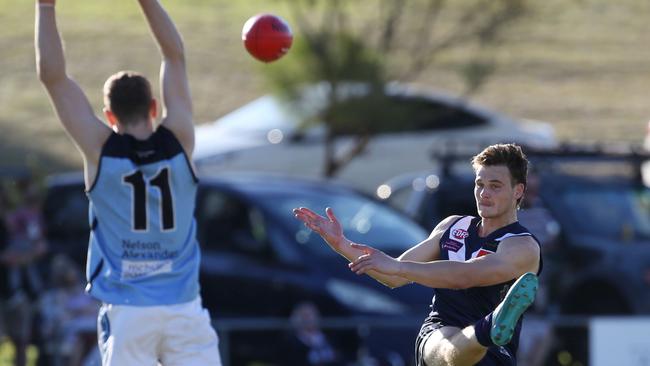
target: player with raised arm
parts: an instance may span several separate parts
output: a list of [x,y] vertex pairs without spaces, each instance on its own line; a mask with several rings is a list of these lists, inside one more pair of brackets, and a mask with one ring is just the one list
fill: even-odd
[[55,18],[55,0],[36,0],[36,63],[39,76],[47,91],[60,121],[80,151],[83,158],[86,189],[90,201],[89,214],[91,228],[86,275],[88,293],[103,302],[98,319],[99,342],[103,365],[220,365],[217,336],[211,325],[210,317],[201,304],[198,277],[200,254],[196,236],[194,209],[198,181],[191,161],[194,144],[194,131],[191,100],[186,71],[183,42],[170,17],[157,0],[137,0],[162,54],[161,73],[162,121],[156,126],[157,105],[146,77],[134,72],[122,71],[110,76],[104,86],[104,112],[108,126],[96,117],[88,100],[78,85],[66,73],[64,53]]
[[432,311],[425,320],[416,340],[416,361],[418,366],[451,365],[516,365],[516,354],[523,313],[533,302],[537,287],[537,274],[543,269],[539,243],[517,220],[517,208],[525,192],[528,162],[520,147],[513,144],[499,144],[488,147],[472,159],[475,176],[475,197],[479,217],[465,216],[450,216],[439,223],[428,238],[395,259],[369,246],[350,242],[343,234],[341,226],[330,207],[326,209],[327,217],[323,217],[304,207],[294,209],[295,217],[320,235],[332,248],[350,261],[349,268],[357,274],[367,274],[389,287],[399,287],[413,282],[434,288]]

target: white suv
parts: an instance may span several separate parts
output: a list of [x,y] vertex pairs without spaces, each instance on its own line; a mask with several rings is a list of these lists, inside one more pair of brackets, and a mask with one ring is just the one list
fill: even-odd
[[[370,192],[378,183],[403,172],[432,168],[431,150],[442,145],[487,144],[502,142],[515,142],[536,147],[551,147],[557,144],[552,127],[546,123],[511,119],[504,115],[471,103],[464,99],[439,92],[425,91],[405,84],[391,83],[386,88],[386,93],[391,99],[400,103],[418,104],[427,115],[424,119],[427,125],[417,131],[377,135],[373,138],[362,155],[353,160],[339,173],[339,178]],[[201,125],[197,128],[195,156],[199,168],[210,172],[228,170],[277,171],[294,175],[321,176],[323,171],[325,130],[322,125],[307,129],[300,128],[302,119],[295,111],[295,107],[272,95],[266,95],[251,102],[211,123]],[[306,89],[302,98],[316,115],[330,92],[329,84],[321,83]],[[358,96],[368,93],[368,85],[356,83],[344,88],[344,98]],[[349,141],[341,137],[339,147],[344,148]]]

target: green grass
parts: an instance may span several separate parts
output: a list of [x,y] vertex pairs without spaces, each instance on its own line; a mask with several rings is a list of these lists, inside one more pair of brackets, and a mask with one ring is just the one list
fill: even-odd
[[[534,13],[508,35],[508,41],[497,51],[498,71],[472,99],[515,117],[542,120],[552,123],[561,139],[641,142],[650,113],[648,90],[650,76],[650,4],[639,0],[585,0],[573,2],[551,0],[543,2],[534,1]],[[212,120],[267,92],[259,69],[276,67],[272,65],[262,66],[247,55],[241,44],[241,28],[247,17],[260,12],[273,12],[292,20],[284,2],[270,0],[229,1],[223,0],[170,0],[164,2],[185,38],[196,119],[199,123]],[[34,72],[33,39],[33,2],[0,0],[0,24],[4,25],[0,38],[0,151],[3,156],[2,165],[31,164],[48,171],[81,166],[78,153],[61,130]],[[101,86],[108,75],[121,68],[136,69],[156,80],[159,66],[158,54],[134,0],[58,0],[59,25],[66,41],[69,73],[83,86],[97,112],[101,110]],[[459,93],[463,90],[462,81],[455,72],[471,50],[459,48],[445,55],[416,80],[418,84]]]

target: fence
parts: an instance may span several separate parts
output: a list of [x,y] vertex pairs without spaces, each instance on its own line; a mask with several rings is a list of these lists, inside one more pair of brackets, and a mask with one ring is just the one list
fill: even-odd
[[[532,365],[546,365],[591,366],[609,365],[610,360],[608,355],[617,354],[618,365],[633,366],[650,366],[650,317],[629,316],[619,317],[563,316],[541,316],[532,314],[527,316],[522,332],[519,356],[521,364]],[[390,335],[390,342],[400,345],[396,350],[402,355],[406,354],[404,361],[407,366],[410,362],[415,337],[423,319],[418,317],[330,317],[321,319],[320,324],[324,331],[348,330],[357,334],[362,341],[376,342],[375,334]],[[216,319],[213,324],[219,333],[223,366],[243,366],[231,363],[232,334],[260,331],[287,331],[292,327],[287,318],[266,318],[262,319],[244,318]],[[540,329],[548,329],[546,344],[541,336]],[[268,339],[271,346],[278,339]]]
[[[423,320],[421,317],[325,317],[320,320],[319,324],[324,331],[341,330],[347,330],[352,331],[358,335],[362,344],[366,339],[369,343],[376,333],[408,334],[408,337],[393,340],[398,347],[395,351],[408,358],[412,353],[415,336]],[[232,333],[239,332],[272,331],[285,332],[291,330],[291,324],[287,318],[232,318],[230,319],[214,319],[213,324],[219,333],[222,362],[224,366],[242,366],[232,364]],[[270,339],[271,343],[278,340]]]

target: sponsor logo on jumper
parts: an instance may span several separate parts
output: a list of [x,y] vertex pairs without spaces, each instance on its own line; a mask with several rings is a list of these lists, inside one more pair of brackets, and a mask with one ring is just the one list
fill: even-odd
[[454,229],[452,232],[452,236],[457,239],[463,240],[469,236],[469,234],[466,230],[462,229]]
[[493,254],[494,252],[481,248],[478,252],[476,256],[477,258],[480,257],[490,254]]
[[151,157],[154,153],[155,155],[155,150],[145,150],[141,151],[136,151],[136,156],[137,154],[138,158],[143,159]]
[[138,261],[122,260],[122,279],[133,279],[152,276],[165,273],[168,273],[172,271],[172,260],[154,261]]
[[135,241],[124,239],[122,241],[122,259],[129,260],[163,260],[172,259],[178,257],[179,251],[177,250],[170,250],[162,248],[162,245],[158,242],[146,242],[137,240]]
[[442,249],[445,249],[454,252],[458,252],[459,249],[463,247],[463,244],[459,242],[452,240],[446,239],[442,244]]

